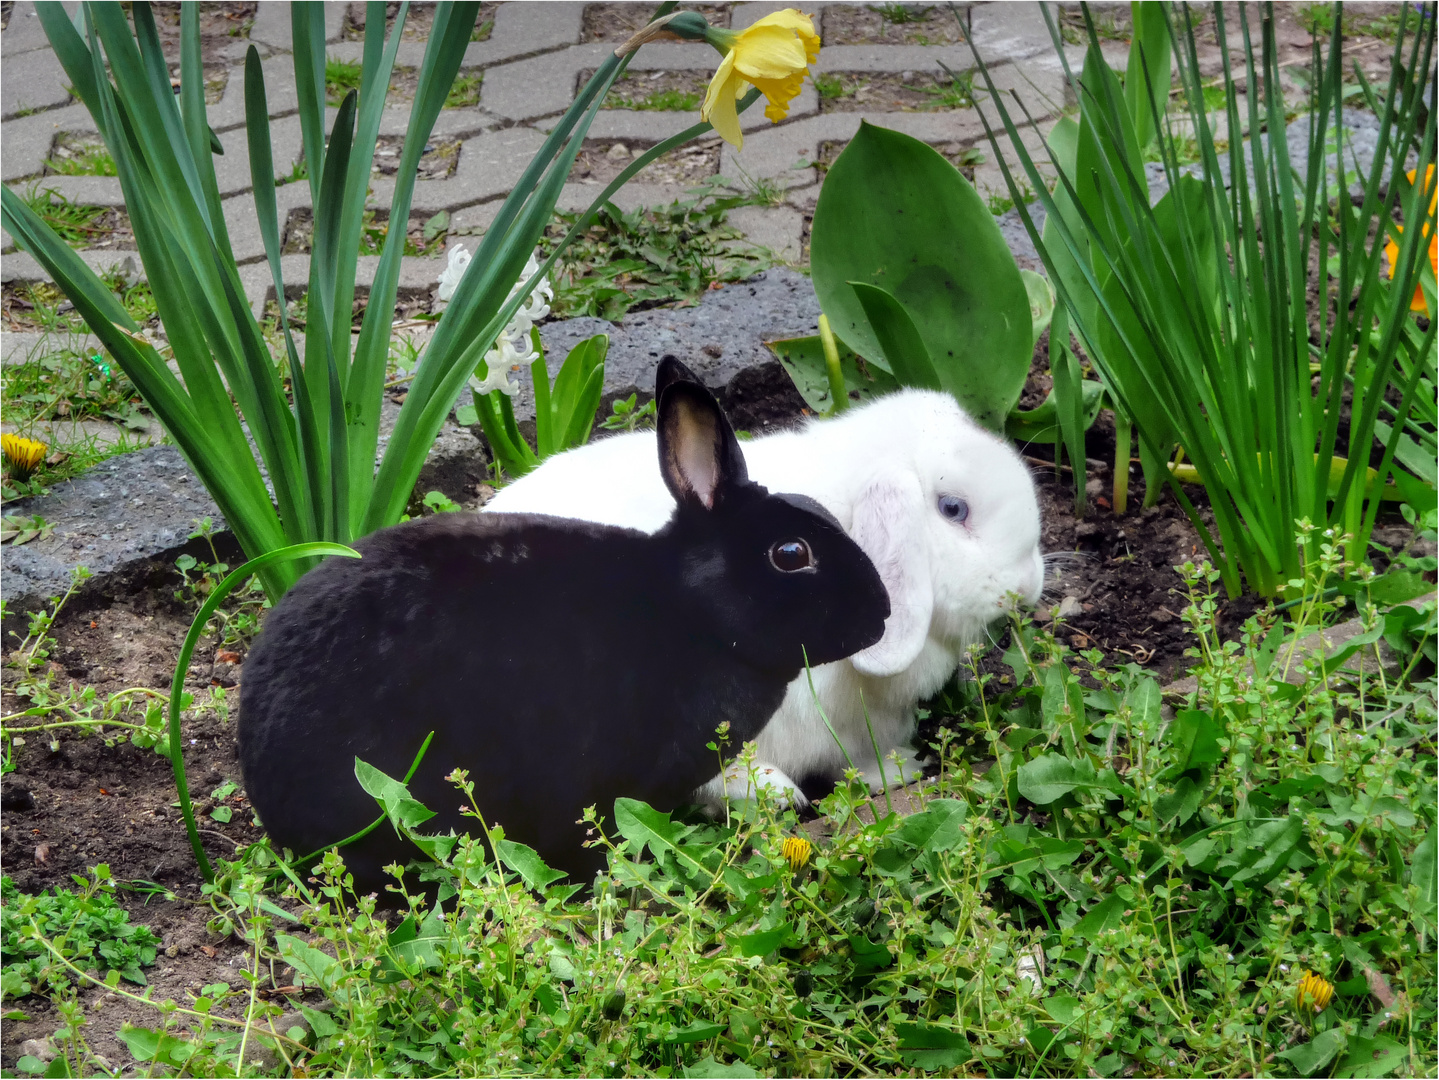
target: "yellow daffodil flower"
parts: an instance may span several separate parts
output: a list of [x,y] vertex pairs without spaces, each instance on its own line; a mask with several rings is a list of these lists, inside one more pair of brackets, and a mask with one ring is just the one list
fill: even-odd
[[[1430,195],[1429,214],[1434,214],[1439,203],[1439,187],[1434,184],[1434,166],[1430,165],[1427,169],[1425,179],[1425,186]],[[1429,257],[1436,274],[1439,275],[1439,233],[1430,233],[1426,224],[1424,231],[1429,237]],[[1391,239],[1386,241],[1385,253],[1389,269],[1389,275],[1392,281],[1399,256],[1397,244]],[[1427,306],[1421,287],[1416,286],[1410,310],[1427,313]],[[1412,185],[1416,181],[1417,169],[1408,171],[1407,176]],[[1402,226],[1395,227],[1402,234]]]
[[794,9],[786,9],[762,18],[746,29],[736,32],[712,28],[706,36],[725,55],[709,85],[701,111],[701,118],[710,123],[721,136],[738,149],[742,147],[743,137],[735,104],[751,85],[758,87],[768,101],[764,114],[774,123],[787,116],[790,102],[799,94],[809,66],[819,58],[820,41],[810,17]]
[[29,477],[45,459],[47,451],[46,445],[38,441],[7,433],[0,437],[0,451],[8,464],[15,479],[23,481]]

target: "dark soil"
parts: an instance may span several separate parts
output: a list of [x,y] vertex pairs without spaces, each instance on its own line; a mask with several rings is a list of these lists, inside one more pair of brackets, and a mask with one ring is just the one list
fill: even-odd
[[[443,180],[452,175],[457,167],[462,142],[455,140],[427,145],[419,160],[417,176],[418,180]],[[378,137],[372,172],[387,176],[395,176],[400,166],[404,144],[404,136],[383,135]]]
[[966,95],[962,100],[946,99],[941,93],[951,91],[952,79],[946,72],[914,72],[897,73],[839,72],[822,78],[839,80],[840,93],[830,96],[820,95],[820,112],[886,111],[891,112],[951,112],[959,108],[972,108],[972,98]]
[[[716,140],[703,143],[691,143],[662,155],[635,175],[631,182],[657,184],[697,184],[714,175],[719,169],[720,147]],[[608,184],[635,158],[650,147],[632,140],[587,140],[578,156],[571,174],[572,179],[585,183]]]
[[[990,151],[984,143],[962,143],[950,141],[930,144],[949,161],[973,184],[976,166],[985,160]],[[814,164],[822,171],[827,171],[848,143],[836,140],[827,140],[820,143]]]
[[14,8],[14,0],[3,0],[0,4],[0,29],[8,28],[9,21]]
[[[314,223],[310,207],[292,208],[286,221],[282,238],[282,253],[287,254],[310,253],[313,240]],[[407,241],[427,254],[435,254],[443,251],[443,233],[433,240],[427,241],[424,236],[424,225],[431,215],[413,214],[410,219],[407,231]],[[363,253],[377,255],[384,242],[384,233],[379,229],[388,223],[388,211],[377,210],[371,222],[367,222],[362,234]]]
[[[410,4],[401,40],[407,41],[427,41],[433,24],[436,4],[420,2]],[[366,24],[366,5],[362,3],[351,3],[348,7],[344,24],[343,34],[344,40],[363,40]],[[499,4],[494,2],[480,4],[470,41],[477,42],[488,40],[493,26],[494,17]],[[392,31],[399,7],[399,3],[391,2],[386,5],[386,38]]]
[[[945,4],[926,5],[920,4],[890,5],[850,3],[824,7],[820,26],[822,46],[849,44],[889,44],[938,45],[958,43],[964,41],[960,19],[967,19],[967,5],[955,5],[959,10],[959,17]],[[886,16],[886,11],[897,7],[905,13],[905,20],[899,23]]]
[[[584,11],[581,41],[624,42],[649,23],[656,6],[650,3],[595,3],[587,6]],[[713,26],[730,27],[730,4],[703,3],[692,5],[685,5],[685,9],[697,11]]]

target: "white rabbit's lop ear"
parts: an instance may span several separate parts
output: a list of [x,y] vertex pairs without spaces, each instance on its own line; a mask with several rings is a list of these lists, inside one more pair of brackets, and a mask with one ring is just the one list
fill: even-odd
[[748,482],[746,463],[730,424],[714,397],[699,382],[675,381],[662,390],[658,408],[658,446],[661,472],[666,485],[678,504],[708,511],[723,503],[727,492]]
[[876,479],[861,493],[855,506],[851,537],[872,560],[889,595],[891,611],[880,641],[850,657],[859,673],[873,677],[890,677],[906,669],[918,658],[928,635],[933,609],[933,593],[924,536],[924,496],[917,477],[912,473],[894,473]]

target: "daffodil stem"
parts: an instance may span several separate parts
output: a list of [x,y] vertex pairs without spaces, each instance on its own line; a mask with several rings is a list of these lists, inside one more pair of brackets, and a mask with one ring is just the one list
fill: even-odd
[[832,399],[831,415],[844,411],[848,407],[849,401],[840,364],[836,340],[826,315],[822,314],[819,317],[819,334],[824,354],[826,371]]

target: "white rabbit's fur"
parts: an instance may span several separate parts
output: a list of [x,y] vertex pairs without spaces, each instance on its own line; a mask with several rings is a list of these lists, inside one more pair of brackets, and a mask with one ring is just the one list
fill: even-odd
[[[917,703],[942,687],[961,662],[964,652],[1017,597],[1031,606],[1039,600],[1044,577],[1038,505],[1030,473],[1012,447],[977,425],[947,394],[908,389],[850,409],[841,416],[742,443],[751,478],[773,491],[806,494],[827,508],[873,561],[890,595],[892,612],[881,641],[851,658],[813,668],[814,691],[844,747],[837,746],[816,709],[805,675],[791,684],[783,704],[757,739],[755,780],[776,795],[803,803],[796,781],[817,775],[838,778],[847,766],[845,751],[875,791],[883,784],[865,719],[866,706],[889,785],[910,780],[920,767],[911,747]],[[657,532],[669,519],[674,505],[658,473],[653,432],[608,437],[551,458],[537,470],[500,491],[485,508],[488,512],[540,512]],[[734,765],[698,792],[707,804],[747,792],[747,781]],[[968,518],[961,524],[940,514],[939,499],[955,495],[968,503]]]

